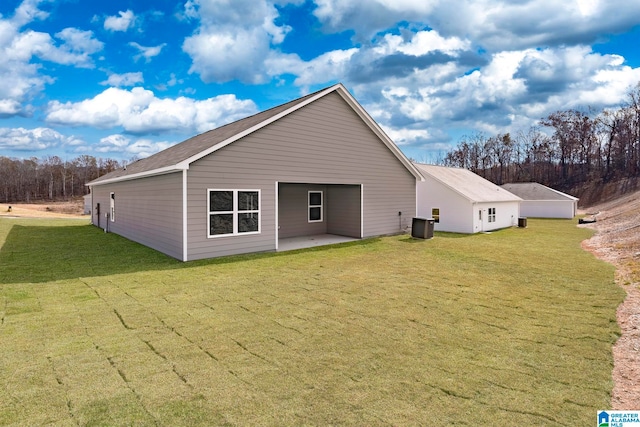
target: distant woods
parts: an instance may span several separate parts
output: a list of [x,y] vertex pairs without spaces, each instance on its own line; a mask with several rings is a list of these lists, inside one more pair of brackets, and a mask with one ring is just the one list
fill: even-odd
[[512,182],[537,182],[559,189],[575,188],[587,183],[605,182],[640,176],[640,83],[630,90],[622,107],[589,114],[576,110],[557,111],[540,120],[539,126],[514,135],[507,133],[489,137],[479,134],[462,138],[458,145],[441,160],[444,165],[466,168],[497,184]]
[[67,199],[84,195],[88,193],[86,183],[120,167],[120,163],[116,160],[97,158],[87,155],[83,155],[69,161],[64,161],[57,156],[48,156],[42,159],[34,157],[22,160],[0,156],[0,202],[9,203]]

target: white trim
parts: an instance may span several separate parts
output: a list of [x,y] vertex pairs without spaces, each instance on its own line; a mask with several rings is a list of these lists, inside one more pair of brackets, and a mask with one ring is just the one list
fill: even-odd
[[275,248],[276,252],[278,250],[279,236],[279,182],[275,180]]
[[424,181],[424,177],[419,170],[404,154],[393,141],[357,101],[341,83],[338,83],[336,89],[342,89],[340,90],[336,90],[358,115],[370,128],[387,147],[398,159],[413,176],[419,181]]
[[361,193],[360,202],[360,239],[364,238],[364,185],[360,184]]
[[183,242],[183,257],[182,261],[186,262],[188,257],[188,228],[187,213],[188,209],[187,207],[188,203],[187,184],[188,183],[187,176],[187,170],[183,170],[182,189],[182,193],[183,199],[182,204],[183,226],[182,224]]
[[[307,207],[308,207],[307,211],[308,215],[308,223],[319,223],[324,222],[324,191],[320,190],[308,190],[308,196],[307,200],[308,202]],[[311,205],[311,193],[320,193],[321,200],[320,205]],[[316,220],[311,220],[311,209],[320,207],[320,219]]]
[[[231,237],[248,235],[261,234],[261,229],[262,215],[261,190],[257,189],[230,189],[208,188],[206,193],[207,199],[206,205],[207,211],[206,223],[207,225],[207,238],[212,238]],[[232,192],[233,203],[232,210],[228,211],[223,211],[212,213],[210,207],[210,194],[212,191],[219,192]],[[210,217],[212,214],[225,215],[232,215],[232,233],[222,234],[210,234]],[[238,215],[244,213],[258,213],[258,231],[242,232],[238,232]],[[258,192],[258,209],[246,210],[239,210],[238,203],[238,192]]]
[[152,170],[129,175],[111,178],[96,182],[91,182],[84,185],[91,186],[96,186],[108,184],[116,182],[120,182],[124,181],[133,180],[140,178],[162,175],[181,171],[189,168],[181,168],[176,165],[172,165],[166,167]]

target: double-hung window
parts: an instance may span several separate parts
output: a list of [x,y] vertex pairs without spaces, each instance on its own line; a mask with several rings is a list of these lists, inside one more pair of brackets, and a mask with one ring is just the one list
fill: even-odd
[[496,220],[496,208],[488,208],[488,221],[489,223],[497,221]]
[[308,191],[308,222],[323,222],[323,191]]
[[208,237],[216,237],[249,234],[256,234],[260,232],[260,190],[222,190],[208,189]]

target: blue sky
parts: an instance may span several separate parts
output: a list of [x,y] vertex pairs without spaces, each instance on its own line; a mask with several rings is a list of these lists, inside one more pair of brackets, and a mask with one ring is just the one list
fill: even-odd
[[66,161],[83,154],[124,160],[145,157],[192,136],[341,81],[408,156],[428,162],[447,152],[463,135],[481,132],[487,135],[525,130],[550,113],[562,109],[591,107],[597,110],[620,105],[631,87],[640,82],[640,2],[624,0],[320,0],[111,0],[105,3],[88,0],[0,0],[0,155],[19,158],[57,156]]

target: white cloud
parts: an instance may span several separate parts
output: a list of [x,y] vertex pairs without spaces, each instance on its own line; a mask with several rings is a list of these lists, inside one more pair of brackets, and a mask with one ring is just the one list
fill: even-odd
[[111,88],[107,89],[93,98],[75,103],[62,103],[55,101],[49,103],[46,118],[49,122],[72,126],[91,126],[101,128],[121,127],[126,131],[131,133],[184,132],[203,132],[252,114],[256,112],[256,105],[251,100],[239,100],[233,95],[221,95],[203,100],[197,100],[181,97],[175,99],[165,98],[157,98],[152,91],[137,87],[130,90]]
[[166,46],[166,43],[157,46],[147,47],[143,46],[136,42],[130,42],[129,45],[136,48],[140,53],[134,56],[134,60],[137,61],[143,57],[147,63],[154,57],[160,54],[162,49]]
[[238,0],[231,3],[212,0],[190,0],[185,6],[185,16],[191,19],[200,18],[200,25],[193,35],[185,39],[182,48],[192,59],[190,73],[198,73],[204,82],[223,82],[235,80],[252,83],[261,83],[267,79],[262,64],[271,55],[270,51],[271,47],[282,43],[287,33],[292,29],[288,26],[276,24],[278,12],[273,3],[265,0]]
[[25,103],[44,89],[45,85],[54,82],[51,77],[41,74],[42,66],[33,63],[34,58],[55,63],[80,67],[93,67],[91,55],[101,50],[104,44],[94,38],[93,33],[72,28],[67,28],[55,34],[55,39],[46,33],[29,30],[22,30],[24,26],[37,19],[46,19],[48,14],[36,8],[40,2],[36,0],[27,0],[20,4],[12,17],[6,18],[0,15],[0,104],[0,116],[31,115],[32,107]]
[[117,87],[135,86],[136,85],[144,82],[143,73],[141,72],[129,72],[131,73],[115,74],[110,74],[107,80],[100,83],[102,85]]
[[78,138],[65,136],[52,129],[40,127],[33,129],[26,129],[21,127],[19,128],[0,128],[0,149],[20,151],[45,150],[51,148],[67,145],[74,145],[79,142]]
[[373,50],[380,55],[387,55],[397,53],[401,53],[406,55],[419,56],[425,55],[432,52],[438,51],[450,54],[455,55],[460,51],[470,50],[470,42],[456,37],[448,38],[444,38],[435,31],[419,31],[412,35],[410,40],[406,41],[404,37],[398,35],[386,34],[383,39],[383,42],[376,46]]
[[104,24],[104,29],[116,32],[117,31],[122,32],[126,31],[134,25],[136,19],[135,14],[130,10],[125,11],[119,11],[117,16],[110,16],[105,19]]
[[437,131],[443,129],[473,129],[491,134],[522,130],[534,124],[543,117],[559,109],[592,107],[599,109],[617,105],[624,98],[630,86],[640,81],[640,69],[633,69],[625,65],[619,56],[594,53],[588,46],[538,49],[494,53],[487,64],[470,72],[455,62],[417,70],[405,76],[392,75],[386,78],[353,86],[360,99],[372,99],[364,105],[398,143],[423,146],[431,141],[437,146],[447,136]]
[[119,154],[122,157],[133,157],[144,158],[163,150],[175,144],[174,142],[160,141],[153,141],[149,139],[132,139],[120,134],[114,134],[100,139],[99,143],[93,146],[86,146],[80,147],[75,151],[84,152],[93,151],[99,153]]

